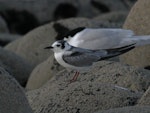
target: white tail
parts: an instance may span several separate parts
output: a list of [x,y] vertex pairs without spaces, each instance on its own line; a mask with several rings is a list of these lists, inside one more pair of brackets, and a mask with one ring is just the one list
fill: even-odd
[[150,45],[150,35],[146,35],[142,36],[133,36],[129,38],[125,38],[122,43],[136,43],[136,47],[137,46]]

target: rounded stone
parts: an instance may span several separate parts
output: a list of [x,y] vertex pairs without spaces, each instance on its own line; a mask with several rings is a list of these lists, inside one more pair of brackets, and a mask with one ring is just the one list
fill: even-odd
[[[149,31],[150,27],[150,17],[149,13],[150,7],[149,8],[150,2],[149,0],[138,0],[131,10],[127,18],[123,27],[123,28],[128,29],[130,29],[134,31],[136,35],[150,35],[150,29]],[[146,67],[150,65],[150,53],[149,48],[150,50],[150,45],[148,45],[144,46],[138,47],[129,52],[125,54],[120,57],[121,61],[128,64],[140,67]]]
[[33,113],[31,107],[30,107],[26,98],[24,90],[22,88],[14,78],[7,72],[2,68],[0,66],[0,113]]

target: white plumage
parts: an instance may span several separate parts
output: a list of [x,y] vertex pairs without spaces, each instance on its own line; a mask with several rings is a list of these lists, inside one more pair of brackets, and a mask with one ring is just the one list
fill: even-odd
[[93,49],[91,50],[98,49],[106,49],[118,47],[134,43],[136,43],[136,46],[140,46],[148,44],[150,44],[150,36],[136,36],[133,31],[129,30],[121,29],[104,29],[99,28],[99,29],[86,28],[81,31],[77,33],[72,37],[69,37],[67,40],[68,43],[73,46],[78,47],[89,49]]

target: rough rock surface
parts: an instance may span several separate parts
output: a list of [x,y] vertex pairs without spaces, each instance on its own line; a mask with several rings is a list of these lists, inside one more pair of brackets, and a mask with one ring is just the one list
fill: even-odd
[[[142,92],[146,91],[150,84],[150,71],[144,69],[136,68],[132,66],[125,65],[121,63],[117,62],[109,61],[100,61],[102,62],[98,62],[93,68],[85,77],[81,77],[81,80],[83,80],[85,79],[89,81],[89,80],[93,79],[93,78],[102,83],[116,84],[116,85],[127,88],[133,91],[137,91]],[[91,78],[91,75],[94,75],[94,77],[92,76]],[[90,77],[87,77],[88,76]]]
[[14,76],[19,83],[23,86],[25,86],[25,85],[30,74],[33,68],[29,63],[22,58],[12,52],[11,52],[7,50],[2,49],[4,48],[0,48],[0,66],[6,69],[10,74]]
[[76,82],[68,85],[68,83],[62,83],[58,82],[51,84],[52,81],[49,81],[46,85],[38,90],[32,91],[27,93],[28,99],[31,106],[35,113],[53,112],[58,113],[74,113],[78,112],[85,113],[91,113],[100,110],[112,108],[119,107],[134,105],[137,101],[140,96],[140,94],[138,93],[134,93],[128,90],[126,90],[113,86],[115,85],[104,84],[96,82],[82,81],[84,82]]
[[[108,27],[112,26],[110,24],[97,21],[93,21],[88,19],[82,18],[71,18],[73,19],[68,19],[62,20],[55,22],[50,23],[40,27],[30,32],[26,35],[20,39],[17,40],[9,44],[4,48],[11,51],[12,51],[24,58],[28,61],[34,66],[42,62],[48,58],[52,52],[44,50],[43,48],[50,44],[51,44],[57,39],[58,41],[58,35],[58,34],[62,36],[63,33],[67,33],[70,30],[79,27],[83,26],[86,27]],[[62,39],[62,37],[59,38],[60,39]]]
[[63,67],[58,64],[56,60],[54,60],[54,56],[52,54],[48,59],[35,67],[35,68],[30,75],[30,76],[27,83],[26,88],[28,90],[32,90],[37,89],[39,88],[52,78],[55,74],[56,76],[56,73],[65,68],[63,68]]
[[129,107],[117,108],[103,111],[95,112],[96,113],[150,113],[150,106],[132,106],[134,107]]
[[[81,82],[86,80],[87,81],[95,81],[103,83],[115,84],[119,86],[127,88],[133,91],[138,91],[142,92],[146,91],[150,84],[150,73],[148,70],[140,69],[129,66],[124,66],[123,64],[115,62],[109,61],[102,61],[98,63],[89,71],[91,72],[84,73],[80,76],[79,76],[78,80]],[[57,63],[53,66],[54,70],[52,70],[50,69],[52,65],[50,60],[52,60],[51,57],[49,59],[40,65],[35,68],[35,69],[30,76],[30,78],[28,82],[27,89],[32,89],[38,87],[36,86],[40,87],[48,81],[46,79],[56,75],[56,70],[58,70],[58,65]],[[72,78],[74,73],[72,72],[68,74],[71,76],[68,76],[70,80]],[[68,73],[66,70],[64,73]],[[44,77],[42,76],[44,73]],[[66,77],[62,78],[65,79],[65,78]],[[36,82],[38,81],[39,83]],[[52,74],[54,75],[51,75]]]
[[73,113],[78,112],[82,112],[91,113],[100,110],[126,106],[131,106],[136,105],[137,102],[140,98],[142,93],[138,92],[143,92],[147,89],[150,84],[150,72],[146,70],[142,69],[138,69],[130,66],[125,66],[119,63],[112,62],[108,61],[103,61],[94,65],[97,67],[93,67],[91,71],[87,73],[83,73],[79,76],[78,80],[72,83],[69,83],[69,81],[73,76],[73,72],[68,72],[65,70],[63,70],[56,75],[51,78],[48,82],[38,89],[36,90],[28,91],[27,93],[29,102],[32,108],[35,112],[35,113],[48,112],[65,113],[69,113],[72,111]]
[[[148,0],[138,0],[137,2],[131,10],[128,16],[124,25],[125,30],[126,29],[130,29],[134,31],[137,35],[150,35],[150,26],[149,22],[150,18],[149,12],[150,8],[149,5],[150,7],[150,1]],[[144,46],[136,48],[133,50],[127,53],[122,56],[121,57],[121,61],[122,61],[128,64],[141,67],[146,67],[150,65],[150,53],[149,48],[150,50],[150,45],[146,45],[148,46]]]
[[23,90],[14,78],[12,78],[12,76],[8,74],[9,73],[4,70],[4,69],[0,67],[0,113],[32,113],[32,111],[29,105],[24,92]]
[[139,101],[140,102],[137,104],[141,105],[145,106],[143,105],[150,106],[150,86],[145,93],[143,95]]

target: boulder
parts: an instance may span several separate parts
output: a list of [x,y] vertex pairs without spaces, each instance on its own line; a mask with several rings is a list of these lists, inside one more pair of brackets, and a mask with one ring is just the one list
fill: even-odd
[[116,27],[121,28],[122,27],[125,20],[127,16],[128,12],[126,11],[113,11],[115,12],[105,13],[100,15],[93,18],[93,20],[98,21],[105,21],[111,23],[109,24],[114,24],[115,26]]
[[[136,35],[150,35],[150,23],[149,25],[150,21],[149,9],[150,10],[149,4],[150,6],[150,1],[148,0],[138,0],[131,10],[126,20],[123,28],[128,29],[130,29],[134,31]],[[121,61],[128,64],[140,67],[146,67],[150,65],[150,53],[149,48],[150,50],[150,45],[145,46],[139,47],[138,47],[129,52],[125,54],[120,57]]]
[[27,100],[23,89],[22,88],[14,78],[7,72],[2,68],[0,66],[0,113],[33,113],[31,107],[29,105]]
[[25,85],[30,74],[33,68],[28,62],[19,56],[14,53],[7,50],[5,50],[2,48],[0,48],[0,66],[6,69],[10,74],[14,76],[19,83],[23,86],[25,86]]
[[[93,67],[91,71],[87,73],[85,77],[80,77],[81,81],[84,80],[89,80],[87,81],[94,79],[99,82],[103,83],[116,84],[118,86],[123,87],[136,92],[145,92],[149,86],[150,84],[150,71],[143,69],[138,68],[131,66],[122,64],[122,63],[111,61],[103,61],[99,62]],[[93,75],[95,76],[90,76]],[[90,77],[87,77],[88,76]]]
[[131,106],[129,107],[125,107],[112,109],[103,111],[95,112],[96,113],[149,113],[150,111],[150,106]]
[[145,106],[143,105],[150,106],[150,87],[149,87],[146,92],[145,92],[141,98],[138,103],[138,105],[142,105]]
[[55,35],[56,37],[56,32],[54,31],[53,26],[52,24],[49,24],[45,25],[41,27],[37,28],[34,30],[30,32],[21,38],[12,42],[13,43],[9,43],[6,47],[5,45],[5,49],[13,52],[22,57],[31,63],[32,66],[35,66],[41,62],[45,59],[50,55],[50,52],[45,51],[44,48],[45,47],[50,43],[52,43],[54,40]]
[[0,46],[4,46],[13,41],[21,37],[22,36],[14,34],[4,33],[0,33]]
[[37,89],[39,88],[52,78],[55,74],[56,76],[56,73],[65,68],[63,68],[63,67],[58,64],[56,60],[54,60],[54,56],[52,54],[47,60],[41,63],[35,67],[30,75],[30,76],[27,83],[26,88],[28,90],[32,90]]
[[[108,83],[110,84],[114,84],[120,87],[123,87],[133,91],[140,92],[145,92],[149,86],[150,84],[150,73],[149,71],[144,69],[140,69],[130,66],[126,65],[126,66],[120,63],[111,61],[101,61],[94,65],[94,67],[88,72],[82,74],[78,77],[78,81],[80,82],[85,81],[95,81],[106,84]],[[49,78],[50,80],[52,76],[56,76],[57,73],[55,73],[59,71],[63,68],[60,68],[58,64],[56,62],[52,61],[50,61],[54,59],[51,56],[49,59],[38,66],[34,69],[28,81],[26,88],[32,90],[30,89],[35,89],[40,87],[48,81]],[[65,79],[71,80],[74,74],[74,72],[69,72],[65,71],[64,73],[68,73],[68,76],[62,76],[64,77],[62,81],[67,80]]]
[[69,82],[73,76],[73,71],[67,72],[67,70],[63,70],[56,74],[54,74],[52,78],[39,88],[35,90],[27,91],[27,96],[30,104],[32,108],[36,113],[45,112],[54,112],[58,113],[83,112],[90,113],[95,112],[99,110],[103,110],[112,108],[136,105],[138,101],[141,97],[144,91],[149,87],[150,83],[150,72],[147,70],[135,68],[131,66],[126,65],[126,66],[120,63],[109,61],[102,61],[98,63],[88,72],[82,73],[81,73],[77,80],[77,81],[71,83]]
[[[27,92],[27,96],[30,104],[33,110],[37,113],[45,112],[45,113],[49,112],[62,113],[68,113],[72,112],[77,113],[75,112],[87,113],[91,113],[100,110],[108,109],[118,107],[129,106],[134,105],[141,96],[141,94],[139,93],[134,93],[128,90],[125,90],[109,84],[103,84],[99,82],[84,81],[80,82],[76,82],[69,84],[66,82],[61,82],[61,77],[54,83],[51,82],[54,82],[50,80],[49,82],[39,89]],[[62,75],[66,73],[60,73],[59,76],[64,76]]]
[[7,25],[4,19],[0,16],[0,33],[8,33],[8,30]]
[[[136,1],[125,0],[127,1],[113,0],[104,0],[106,1],[102,0],[92,0],[91,2],[92,6],[99,10],[101,12],[106,13],[108,12],[119,11],[117,10],[122,11],[128,11],[132,6],[135,2]],[[115,5],[114,3],[115,1]]]

